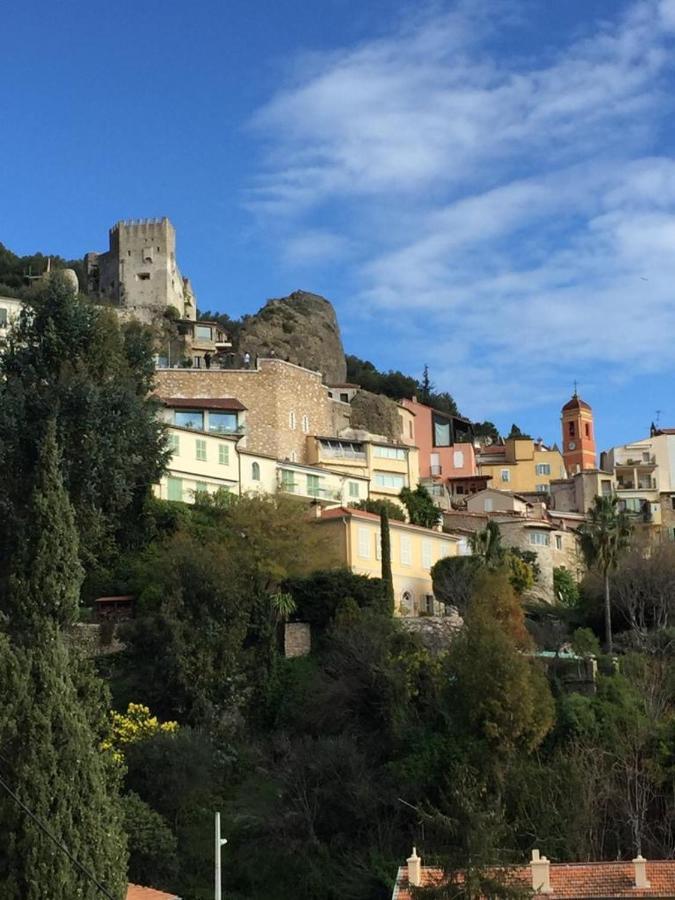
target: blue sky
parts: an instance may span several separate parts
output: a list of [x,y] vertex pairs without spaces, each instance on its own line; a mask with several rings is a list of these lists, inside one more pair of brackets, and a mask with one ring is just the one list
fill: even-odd
[[108,226],[120,218],[168,215],[177,227],[179,264],[194,283],[200,306],[239,315],[298,288],[324,293],[337,307],[346,348],[380,366],[418,374],[427,362],[437,387],[452,391],[464,413],[508,428],[512,421],[550,441],[558,437],[559,411],[575,380],[594,409],[601,447],[642,437],[660,408],[662,425],[675,426],[675,168],[673,128],[675,0],[475,0],[423,3],[274,0],[87,4],[74,0],[59,4],[29,1],[4,9],[0,104],[4,131],[0,152],[0,240],[20,254],[40,250],[74,256],[106,247]]

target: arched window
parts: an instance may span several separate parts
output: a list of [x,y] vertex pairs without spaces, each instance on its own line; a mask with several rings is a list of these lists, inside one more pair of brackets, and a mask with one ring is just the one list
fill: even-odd
[[294,411],[290,411],[289,416],[289,426],[291,430],[295,430],[296,428],[296,418],[295,413]]
[[252,481],[260,481],[260,466],[258,462],[252,462]]
[[409,615],[413,613],[413,599],[411,591],[403,591],[401,596],[400,611],[402,615]]
[[302,418],[302,430],[305,434],[309,432],[309,421],[308,416],[304,415]]

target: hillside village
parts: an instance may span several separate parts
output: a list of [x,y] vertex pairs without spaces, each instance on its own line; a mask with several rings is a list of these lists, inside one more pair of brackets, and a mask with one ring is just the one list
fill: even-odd
[[[0,639],[19,654],[0,674],[21,694],[22,654],[38,634],[45,646],[67,647],[45,665],[55,673],[71,651],[105,683],[112,709],[89,714],[99,736],[91,793],[104,795],[106,765],[123,796],[123,813],[108,811],[119,839],[102,872],[130,900],[211,897],[212,812],[222,805],[233,852],[223,863],[230,898],[416,898],[428,896],[675,897],[672,674],[672,621],[675,578],[675,429],[655,425],[614,448],[598,448],[592,404],[576,390],[561,398],[558,444],[519,433],[489,434],[421,380],[409,396],[388,396],[351,381],[335,310],[327,299],[300,290],[241,320],[201,311],[190,280],[180,273],[175,229],[166,218],[117,222],[110,230],[108,250],[85,253],[81,265],[49,260],[0,292],[3,386],[0,444],[9,478],[0,502],[6,521],[0,540],[5,568]],[[0,758],[36,729],[7,707]],[[54,608],[40,599],[61,579],[66,586]],[[76,335],[72,360],[58,357],[69,336]],[[120,860],[127,852],[129,876],[122,887]],[[89,704],[98,690],[77,681]],[[110,359],[99,359],[103,339],[110,341]]]

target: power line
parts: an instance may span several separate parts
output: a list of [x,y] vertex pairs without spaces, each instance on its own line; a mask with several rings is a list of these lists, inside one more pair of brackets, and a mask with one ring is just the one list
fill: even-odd
[[82,865],[59,840],[40,820],[20,799],[11,789],[0,775],[0,786],[4,788],[9,795],[17,804],[30,818],[38,827],[41,831],[49,837],[52,841],[70,860],[101,893],[108,900],[117,900],[109,892],[109,891],[98,882],[93,874]]

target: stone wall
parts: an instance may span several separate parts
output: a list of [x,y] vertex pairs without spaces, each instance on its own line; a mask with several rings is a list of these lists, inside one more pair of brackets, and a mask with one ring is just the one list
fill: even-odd
[[297,622],[292,623],[286,623],[284,629],[284,654],[286,658],[294,658],[308,655],[311,651],[311,629],[309,623]]
[[307,462],[307,436],[311,434],[335,436],[339,430],[349,425],[349,405],[329,398],[326,386],[322,382],[322,375],[278,359],[261,359],[256,369],[230,370],[174,369],[158,370],[156,374],[156,391],[161,397],[204,398],[236,398],[247,408],[245,446],[246,450],[303,463]]
[[110,643],[102,643],[101,624],[76,623],[69,632],[69,641],[86,656],[100,656],[113,654],[124,650],[125,646],[118,637],[118,626],[114,627]]
[[403,617],[399,620],[404,628],[410,633],[418,635],[424,647],[434,654],[438,654],[447,651],[462,623],[461,617],[457,613],[445,616],[433,616]]

